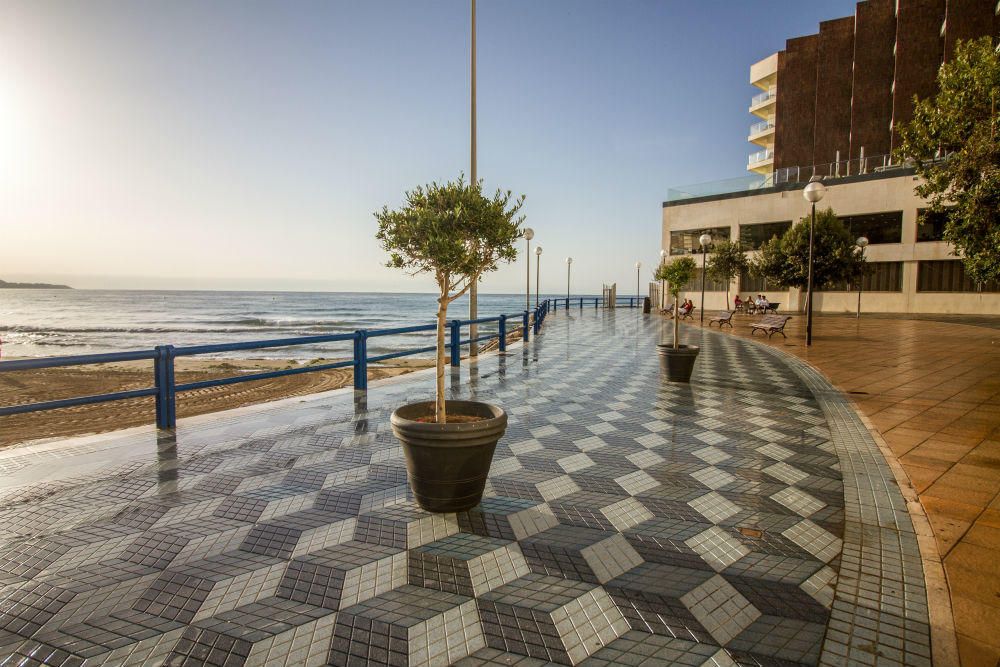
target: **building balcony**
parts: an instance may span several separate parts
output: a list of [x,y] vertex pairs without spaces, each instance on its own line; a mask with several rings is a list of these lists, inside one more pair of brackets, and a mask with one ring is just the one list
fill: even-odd
[[751,154],[748,159],[748,170],[756,170],[773,165],[774,155],[774,150],[770,148]]
[[752,97],[749,109],[750,113],[757,115],[763,118],[773,115],[773,109],[771,108],[775,101],[777,93],[777,86],[771,86],[765,91]]
[[775,130],[774,120],[770,119],[751,125],[748,137],[748,141],[752,143],[756,143],[762,146],[773,146],[773,137]]

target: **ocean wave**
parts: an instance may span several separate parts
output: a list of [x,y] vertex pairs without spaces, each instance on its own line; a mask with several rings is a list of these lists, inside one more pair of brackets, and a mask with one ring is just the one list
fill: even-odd
[[[0,333],[23,333],[62,334],[142,334],[175,333],[207,334],[212,333],[248,333],[259,332],[263,327],[249,327],[245,326],[229,327],[191,327],[152,326],[138,327],[53,327],[21,325],[0,326]],[[281,326],[276,325],[267,328],[275,332],[295,333],[297,329],[302,329],[290,324]],[[338,332],[336,326],[326,325],[327,330]]]

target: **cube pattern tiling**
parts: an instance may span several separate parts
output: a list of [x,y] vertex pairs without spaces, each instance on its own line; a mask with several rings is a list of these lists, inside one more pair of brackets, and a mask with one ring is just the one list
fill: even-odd
[[691,385],[664,382],[654,347],[661,337],[661,321],[629,312],[575,309],[550,315],[541,336],[453,372],[448,397],[484,400],[502,405],[511,416],[480,505],[460,514],[432,515],[415,505],[388,415],[401,403],[427,398],[434,383],[425,372],[374,385],[364,396],[343,392],[180,422],[177,433],[109,435],[37,450],[24,446],[0,453],[0,468],[8,478],[0,493],[0,665],[448,665],[777,665],[834,665],[880,654],[880,664],[929,665],[929,631],[919,556],[901,497],[893,494],[885,463],[844,399],[810,370],[767,348],[718,333],[684,332],[701,350]]

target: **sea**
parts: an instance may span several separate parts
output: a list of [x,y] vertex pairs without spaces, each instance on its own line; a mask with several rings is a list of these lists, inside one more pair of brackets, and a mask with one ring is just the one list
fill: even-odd
[[[382,329],[436,322],[436,295],[405,293],[90,290],[82,289],[0,289],[0,358],[61,356],[149,349],[157,345],[181,346],[250,341],[354,332],[359,329]],[[353,354],[351,341],[214,354],[210,357],[310,360],[320,358],[348,358]],[[369,341],[369,355],[435,345],[433,331],[375,338]],[[479,294],[479,316],[520,315],[525,310],[525,294]],[[449,305],[448,319],[468,319],[468,297],[463,297]],[[481,325],[481,335],[496,331],[496,324]]]

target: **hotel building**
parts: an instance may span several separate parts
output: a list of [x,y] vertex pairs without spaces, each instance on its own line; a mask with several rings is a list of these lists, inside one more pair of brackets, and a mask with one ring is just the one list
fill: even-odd
[[[857,4],[854,16],[822,22],[817,34],[786,40],[785,49],[750,66],[750,83],[761,91],[750,99],[749,113],[755,117],[747,139],[755,147],[747,162],[748,176],[718,182],[669,189],[663,207],[663,246],[670,255],[701,253],[697,238],[706,231],[715,239],[739,239],[752,253],[773,236],[781,234],[810,211],[801,191],[812,176],[821,176],[828,192],[817,208],[832,208],[856,237],[865,236],[870,243],[864,253],[872,273],[862,280],[863,310],[881,312],[1000,313],[1000,284],[975,285],[966,277],[961,263],[951,252],[951,246],[941,240],[943,217],[925,211],[926,203],[912,192],[917,180],[912,170],[893,162],[889,156],[900,140],[895,129],[912,118],[914,95],[924,99],[935,94],[938,67],[952,57],[957,41],[1000,33],[1000,4],[995,0],[867,0]],[[778,288],[746,274],[729,285],[730,296],[763,293],[786,310],[802,310],[804,290]],[[813,301],[818,311],[851,312],[857,307],[858,285],[839,285],[817,291]],[[706,282],[706,309],[725,308],[726,285]],[[700,302],[700,273],[682,296]]]

